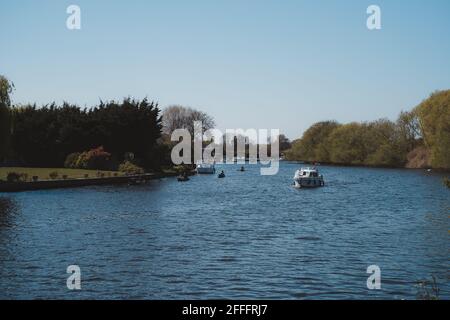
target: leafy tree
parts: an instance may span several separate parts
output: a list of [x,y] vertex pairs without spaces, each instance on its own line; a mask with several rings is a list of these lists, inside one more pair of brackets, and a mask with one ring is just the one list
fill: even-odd
[[55,104],[37,109],[36,105],[29,105],[22,107],[17,107],[12,110],[13,114],[13,127],[11,140],[14,153],[18,159],[20,161],[27,165],[39,167],[47,167],[59,166],[59,160],[64,161],[64,157],[61,158],[59,152],[59,126],[62,124],[57,121],[56,113],[58,112]]
[[10,95],[14,89],[14,84],[11,82],[5,77],[1,75],[0,76],[0,103],[8,107],[11,105]]
[[359,164],[372,165],[395,166],[403,165],[406,159],[405,152],[401,148],[399,140],[400,135],[397,129],[396,124],[386,119],[381,119],[367,123],[353,123],[342,125],[332,121],[320,122],[313,125],[306,131],[300,140],[294,141],[293,146],[287,153],[289,159],[298,159],[308,161],[314,161],[338,163],[343,164]]
[[348,124],[342,125],[334,130],[332,132],[329,137],[331,147],[330,154],[330,160],[335,163],[348,164],[363,164],[368,152],[367,151],[367,147],[365,142],[364,129],[364,125],[355,122]]
[[215,127],[215,122],[213,118],[204,112],[187,107],[185,107],[178,105],[173,105],[165,109],[162,116],[163,129],[163,133],[169,135],[176,129],[188,129],[192,137],[194,137],[194,121],[202,121],[202,130],[205,131],[211,129]]
[[157,168],[164,157],[158,153],[164,151],[159,148],[157,142],[161,134],[161,119],[157,104],[145,100],[139,101],[128,98],[119,103],[115,102],[103,102],[89,110],[83,110],[76,106],[65,103],[61,106],[53,104],[37,108],[35,104],[12,108],[13,118],[12,147],[17,159],[30,166],[63,166],[67,156],[75,152],[81,152],[102,146],[120,162],[128,151],[134,153],[148,169]]
[[408,152],[412,150],[419,145],[421,138],[421,133],[419,124],[419,120],[416,112],[414,111],[408,112],[402,111],[399,116],[396,123],[397,128],[398,128],[400,143],[404,149]]
[[450,168],[450,90],[438,91],[432,94],[429,98],[425,100],[414,109],[418,116],[420,129],[424,139],[425,145],[431,150],[431,163],[433,167],[440,168]]
[[7,155],[10,139],[11,122],[10,107],[11,103],[10,96],[14,88],[14,85],[8,79],[1,75],[0,76],[0,161]]
[[290,149],[292,145],[290,141],[284,134],[280,134],[278,137],[279,145],[280,152],[284,152],[286,150]]
[[333,131],[341,125],[334,121],[322,121],[314,124],[306,130],[301,139],[295,140],[292,144],[292,148],[286,153],[287,159],[297,159],[307,161],[314,161],[318,160],[323,162],[327,162],[331,161],[330,156],[330,147],[328,138]]
[[88,126],[86,129],[89,134],[88,142],[94,147],[100,145],[104,145],[105,149],[122,158],[128,152],[134,153],[136,157],[143,160],[146,166],[150,166],[151,160],[154,155],[157,141],[161,134],[162,125],[157,104],[150,102],[146,99],[138,101],[127,98],[121,104],[114,102],[103,103],[88,112]]
[[286,153],[288,159],[297,160],[328,162],[343,164],[356,164],[386,166],[406,166],[411,167],[428,165],[431,153],[431,165],[436,168],[450,168],[450,90],[436,92],[410,112],[401,112],[396,122],[382,119],[366,123],[359,123],[355,122],[343,125],[330,121],[316,123],[306,130],[301,139],[295,140],[291,148]]
[[380,119],[366,124],[366,128],[364,134],[367,151],[367,156],[363,163],[369,165],[388,166],[403,166],[406,161],[407,147],[403,143],[401,134],[399,129],[395,123],[386,119]]

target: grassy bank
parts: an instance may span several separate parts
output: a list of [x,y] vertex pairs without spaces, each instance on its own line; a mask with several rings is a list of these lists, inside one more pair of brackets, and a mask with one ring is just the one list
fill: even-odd
[[121,172],[108,171],[88,170],[78,169],[56,168],[38,168],[16,167],[0,167],[0,180],[6,181],[9,172],[14,172],[27,175],[27,180],[32,180],[32,176],[38,176],[38,180],[52,180],[50,176],[57,173],[56,179],[61,179],[65,176],[69,179],[84,178],[87,174],[89,178],[99,177],[100,176],[111,177],[115,175],[120,176],[125,175]]

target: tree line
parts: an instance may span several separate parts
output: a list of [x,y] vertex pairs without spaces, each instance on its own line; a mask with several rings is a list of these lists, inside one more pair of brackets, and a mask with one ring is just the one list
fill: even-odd
[[[117,169],[120,164],[133,170],[134,163],[148,170],[154,170],[166,165],[171,165],[170,152],[175,143],[169,139],[173,129],[186,128],[193,134],[193,121],[202,121],[204,131],[215,127],[214,119],[204,112],[181,106],[171,106],[161,112],[156,102],[126,98],[119,102],[112,101],[102,102],[90,109],[67,103],[60,105],[54,103],[38,107],[34,104],[13,106],[10,97],[15,85],[0,75],[0,164],[37,167],[75,167],[88,168],[90,163],[101,164],[102,169]],[[356,122],[341,124],[335,121],[324,121],[316,123],[306,130],[301,138],[291,142],[283,135],[279,135],[280,150],[287,160],[297,160],[326,163],[398,167],[417,167],[450,168],[450,90],[435,92],[411,111],[401,112],[397,120],[380,119],[372,122]],[[230,141],[226,137],[223,151],[226,156],[226,144],[234,143],[234,155],[237,155],[237,142],[247,137],[235,137]],[[252,143],[246,139],[245,152],[247,157]]]
[[[1,126],[0,155],[0,162],[33,167],[63,167],[68,156],[74,153],[79,153],[84,156],[89,155],[105,158],[105,154],[110,154],[110,167],[116,167],[123,161],[132,154],[132,159],[147,169],[156,169],[166,161],[167,152],[164,145],[157,143],[161,135],[162,121],[159,108],[157,104],[146,99],[138,100],[127,98],[120,102],[111,101],[105,102],[101,101],[98,105],[88,109],[67,103],[60,105],[54,103],[38,107],[34,105],[11,106],[9,95],[12,90],[12,86],[5,78],[1,78],[0,122]],[[108,153],[99,152],[103,150]]]
[[[163,131],[162,138],[166,143],[172,147],[178,143],[170,140],[170,136],[174,130],[183,128],[188,130],[193,140],[194,138],[194,121],[200,121],[202,124],[202,132],[215,128],[216,124],[213,118],[205,112],[178,105],[173,105],[165,109],[163,113]],[[245,158],[251,158],[250,150],[256,150],[256,156],[259,157],[261,148],[260,144],[264,144],[264,148],[269,157],[271,154],[271,142],[269,138],[267,143],[251,141],[248,137],[242,134],[237,133],[228,135],[224,133],[219,141],[215,141],[216,145],[222,144],[222,155],[227,158],[227,151],[233,151],[229,156],[230,158],[240,156],[238,149],[238,144],[242,147]],[[280,152],[289,149],[291,145],[290,141],[284,134],[280,134],[277,138],[279,143]],[[212,138],[209,140],[202,142],[203,149],[216,139]],[[191,153],[191,163],[194,163],[194,149],[192,144]]]
[[341,124],[335,121],[323,121],[314,124],[306,130],[301,138],[293,141],[292,147],[285,153],[287,160],[294,160],[351,165],[361,165],[399,167],[429,167],[445,169],[450,169],[450,90],[435,92],[411,111],[401,113],[395,122],[387,119],[382,119],[370,122],[354,122],[346,124]]
[[[194,121],[202,121],[204,131],[215,128],[215,120],[207,113],[191,108],[178,105],[169,106],[162,113],[157,104],[146,99],[138,100],[127,98],[120,102],[110,101],[100,103],[90,108],[83,108],[66,102],[61,105],[54,103],[41,106],[35,104],[21,105],[12,105],[10,96],[15,86],[5,78],[0,75],[0,121],[1,125],[0,146],[0,165],[34,167],[58,167],[105,170],[116,170],[134,172],[142,172],[136,166],[149,170],[157,170],[164,166],[171,166],[171,150],[177,142],[171,140],[171,134],[175,129],[186,128],[194,139]],[[236,136],[234,137],[224,137],[223,152],[225,156],[229,146],[233,143],[234,156],[237,156],[237,143],[245,140],[245,154],[247,158],[252,144],[246,137]],[[286,149],[290,141],[282,134],[280,140],[282,148]],[[211,141],[204,141],[205,148]],[[267,148],[271,153],[270,144]]]

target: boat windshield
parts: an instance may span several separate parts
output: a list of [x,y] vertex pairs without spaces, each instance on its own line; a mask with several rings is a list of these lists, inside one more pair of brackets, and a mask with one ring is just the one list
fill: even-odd
[[316,170],[302,169],[299,174],[300,176],[309,177],[319,177],[319,175],[317,171]]

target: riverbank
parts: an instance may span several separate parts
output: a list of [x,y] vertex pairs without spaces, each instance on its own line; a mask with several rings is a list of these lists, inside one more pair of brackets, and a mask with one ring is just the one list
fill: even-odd
[[450,172],[450,169],[437,168],[427,167],[422,167],[400,166],[378,165],[365,164],[345,163],[322,162],[315,162],[299,160],[293,160],[287,159],[283,161],[302,164],[313,166],[316,165],[324,165],[336,167],[356,167],[369,168],[390,169],[394,169],[417,170],[432,170],[438,172]]
[[64,177],[70,179],[83,178],[106,177],[121,176],[125,173],[117,171],[93,170],[81,169],[59,168],[44,168],[22,167],[0,167],[0,181],[8,181],[8,174],[12,172],[17,174],[22,175],[22,180],[32,181],[34,176],[39,180],[49,180],[60,179]]
[[150,173],[135,175],[126,175],[123,173],[115,172],[116,176],[104,176],[104,173],[100,174],[96,177],[90,178],[87,176],[76,178],[67,178],[47,180],[23,181],[10,182],[0,181],[0,192],[13,192],[32,191],[50,189],[71,188],[88,186],[130,184],[141,184],[151,180],[160,179],[165,177],[176,176],[177,172],[170,170],[156,173]]

